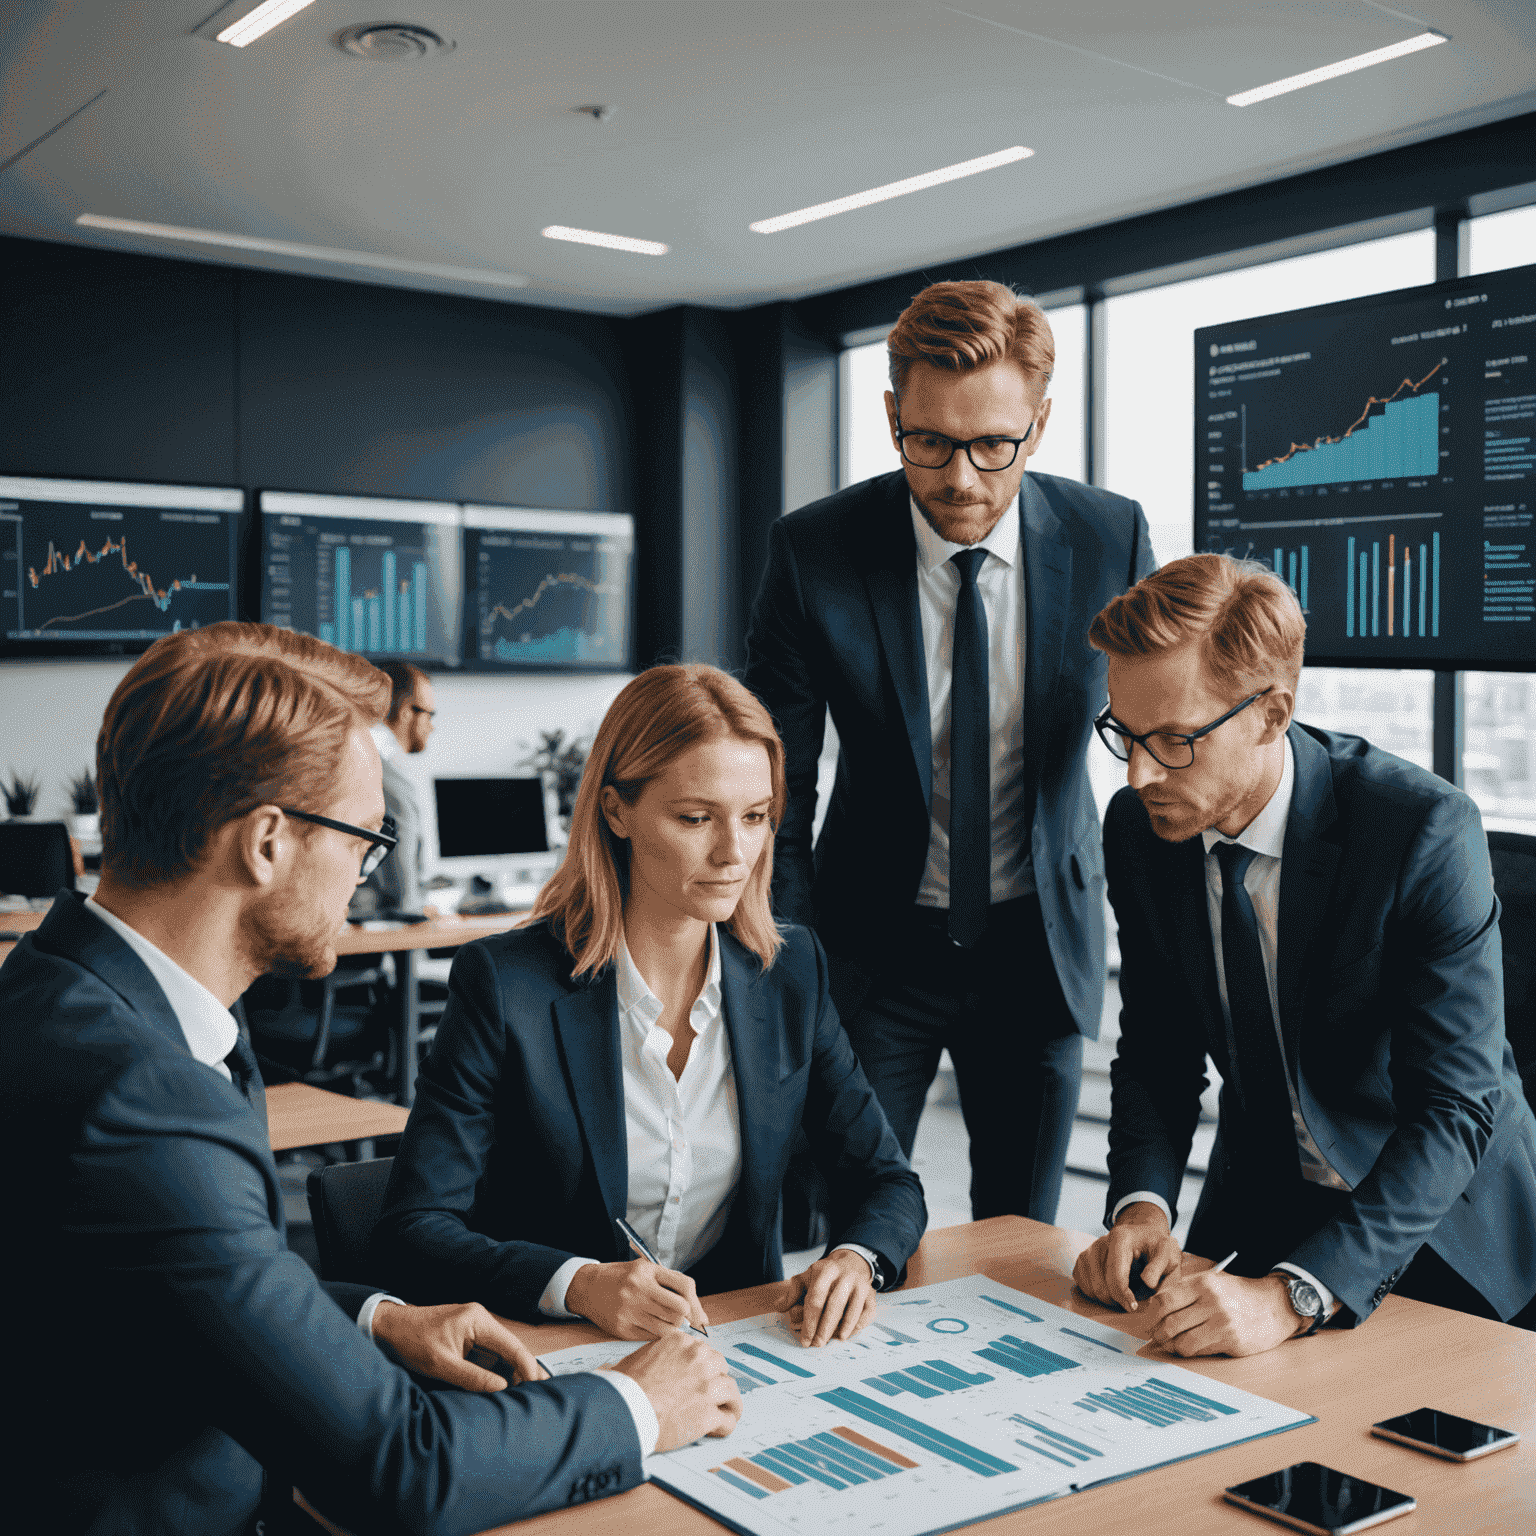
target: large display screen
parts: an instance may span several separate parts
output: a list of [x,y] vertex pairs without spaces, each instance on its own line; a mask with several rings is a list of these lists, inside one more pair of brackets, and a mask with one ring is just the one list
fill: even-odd
[[228,489],[0,476],[0,602],[6,653],[37,655],[139,650],[167,633],[238,617],[237,567],[243,492]]
[[1224,551],[1269,563],[1295,590],[1308,619],[1307,660],[1311,664],[1526,668],[1536,662],[1536,542],[1531,524],[1536,505],[1536,277],[1536,266],[1196,330],[1195,549]]
[[460,511],[456,504],[263,491],[260,498],[262,553],[261,616],[264,622],[308,633],[344,649],[379,659],[396,658],[451,667],[461,664],[463,568]]
[[555,511],[470,506],[465,509],[474,659],[483,665],[544,670],[629,670],[632,664],[633,519],[627,514]]

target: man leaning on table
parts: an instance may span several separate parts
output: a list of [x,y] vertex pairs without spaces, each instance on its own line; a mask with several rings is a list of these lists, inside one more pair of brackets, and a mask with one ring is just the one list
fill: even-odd
[[[1258,1353],[1323,1325],[1356,1326],[1390,1293],[1536,1327],[1536,1129],[1505,1037],[1498,915],[1485,836],[1474,803],[1448,783],[1353,736],[1315,730],[1292,721],[1306,625],[1294,595],[1272,571],[1214,554],[1174,561],[1108,604],[1090,629],[1090,642],[1108,655],[1109,706],[1097,723],[1103,742],[1127,764],[1128,786],[1112,799],[1104,829],[1109,894],[1120,923],[1122,1034],[1113,1066],[1107,1232],[1079,1257],[1074,1279],[1089,1295],[1133,1309],[1127,1270],[1143,1256],[1154,1339],[1181,1355]],[[1210,1054],[1223,1078],[1217,1139],[1187,1245],[1214,1260],[1237,1251],[1227,1272],[1190,1273],[1170,1232]]]
[[[49,1530],[204,1535],[290,1528],[294,1484],[327,1516],[355,1530],[467,1533],[622,1490],[642,1481],[642,1455],[730,1430],[740,1413],[739,1392],[715,1352],[680,1333],[603,1372],[548,1380],[519,1340],[478,1304],[411,1308],[364,1285],[322,1284],[284,1242],[283,1201],[267,1137],[261,1079],[229,1008],[257,974],[324,975],[335,965],[334,940],[353,889],[391,843],[371,725],[383,714],[390,686],[368,663],[307,637],[259,625],[220,624],[160,639],[129,671],[109,702],[97,749],[103,817],[103,879],[93,900],[62,892],[43,924],[16,947],[0,974],[0,1158],[13,1170],[0,1304],[12,1324],[6,1364],[25,1401],[4,1438],[12,1485],[46,1510]],[[477,1347],[500,1357],[498,1375],[465,1359]]]

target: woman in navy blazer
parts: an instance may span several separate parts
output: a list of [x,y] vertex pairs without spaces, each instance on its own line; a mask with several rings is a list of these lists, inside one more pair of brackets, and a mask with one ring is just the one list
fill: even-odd
[[[802,1125],[832,1190],[833,1239],[826,1257],[784,1287],[779,1300],[810,1344],[851,1336],[874,1316],[873,1291],[898,1282],[927,1222],[922,1190],[854,1056],[829,997],[825,953],[806,928],[776,929],[771,913],[772,836],[785,808],[784,754],[768,713],[743,686],[716,668],[667,666],[641,673],[614,701],[596,737],[574,811],[567,855],[524,928],[465,946],[454,962],[447,1005],[392,1172],[374,1251],[402,1291],[420,1300],[472,1296],[500,1314],[530,1318],[583,1315],[619,1338],[655,1337],[686,1322],[705,1323],[697,1294],[783,1280],[779,1198],[794,1133]],[[663,1263],[636,1259],[614,1222],[625,1217]]]

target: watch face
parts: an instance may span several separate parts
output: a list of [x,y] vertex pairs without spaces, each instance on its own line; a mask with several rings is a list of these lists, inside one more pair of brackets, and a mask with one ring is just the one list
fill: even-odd
[[1289,1282],[1290,1299],[1294,1311],[1300,1316],[1310,1318],[1316,1317],[1322,1311],[1322,1302],[1318,1291],[1309,1283],[1298,1278]]

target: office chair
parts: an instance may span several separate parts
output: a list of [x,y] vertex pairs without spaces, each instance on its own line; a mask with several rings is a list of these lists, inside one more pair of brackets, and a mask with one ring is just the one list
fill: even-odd
[[306,1190],[319,1257],[321,1277],[327,1281],[372,1284],[377,1278],[369,1258],[370,1235],[379,1218],[393,1161],[393,1157],[330,1165],[312,1171],[307,1178]]
[[61,889],[75,890],[75,860],[67,826],[63,821],[35,822],[0,821],[0,893],[27,897],[53,897]]
[[1529,1101],[1536,1106],[1536,836],[1506,831],[1487,832],[1495,891],[1501,906],[1500,926],[1502,943],[1506,1029]]
[[[260,977],[243,999],[258,1060],[267,1082],[297,1079],[319,1086],[338,1088],[354,1097],[375,1096],[368,1077],[389,1081],[395,1072],[394,1039],[384,998],[385,974],[379,963],[349,964],[345,961],[320,982]],[[348,1003],[344,995],[362,993],[361,1001]]]

